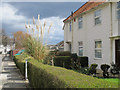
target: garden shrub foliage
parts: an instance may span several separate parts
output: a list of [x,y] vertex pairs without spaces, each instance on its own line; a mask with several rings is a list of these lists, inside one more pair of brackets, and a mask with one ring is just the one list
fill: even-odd
[[[109,82],[104,80],[102,80],[89,76],[76,72],[72,70],[69,70],[64,68],[52,66],[44,64],[43,64],[37,60],[35,60],[31,59],[30,61],[29,59],[28,68],[28,77],[31,87],[36,88],[117,88],[118,86],[119,85],[113,82]],[[19,57],[14,58],[15,62],[19,60],[21,56]],[[20,60],[20,62],[18,62],[18,66],[20,63],[21,62],[25,61],[24,60]],[[23,68],[18,67],[21,69]]]

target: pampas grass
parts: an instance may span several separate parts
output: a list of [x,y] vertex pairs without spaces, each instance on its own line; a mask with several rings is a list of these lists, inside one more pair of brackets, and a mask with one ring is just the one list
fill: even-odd
[[[40,15],[38,15],[38,19],[36,24],[34,16],[33,18],[33,23],[31,26],[29,22],[28,21],[28,26],[25,22],[25,27],[27,31],[28,34],[30,34],[29,38],[25,41],[25,51],[30,55],[36,59],[40,61],[43,61],[46,56],[48,55],[49,51],[46,45],[47,43],[48,38],[49,34],[48,36],[51,27],[52,25],[51,23],[47,31],[48,32],[47,36],[48,34],[46,41],[43,42],[45,34],[46,27],[45,29],[46,25],[46,22],[44,22],[43,26],[41,25],[40,20]],[[44,44],[42,43],[47,42]]]

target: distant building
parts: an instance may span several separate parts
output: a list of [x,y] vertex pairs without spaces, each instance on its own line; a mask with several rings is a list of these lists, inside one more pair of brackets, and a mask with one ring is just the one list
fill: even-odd
[[64,41],[62,41],[57,44],[56,45],[58,49],[58,51],[64,51]]
[[62,41],[60,42],[55,45],[47,45],[51,52],[52,51],[57,51],[55,50],[60,51],[64,51],[64,41]]

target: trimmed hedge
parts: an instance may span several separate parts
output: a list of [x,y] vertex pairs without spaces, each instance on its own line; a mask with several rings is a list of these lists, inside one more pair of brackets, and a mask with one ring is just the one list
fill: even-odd
[[19,57],[21,56],[14,56],[14,58],[13,59],[16,65],[20,70],[20,72],[23,74],[21,75],[25,75],[25,60],[20,60]]
[[[74,70],[69,70],[64,68],[58,67],[47,65],[41,63],[36,60],[29,60],[28,67],[28,78],[30,83],[33,88],[117,88],[118,86],[119,85],[113,82],[109,82],[104,80],[99,79],[89,76],[76,72],[72,71]],[[20,60],[20,62],[18,62],[18,64],[23,61]],[[17,59],[19,59],[18,57]]]
[[68,51],[59,51],[61,52],[56,52],[55,56],[71,56],[71,53]]
[[84,57],[78,57],[78,61],[80,62],[82,68],[83,67],[88,67],[88,57],[86,56],[82,56]]
[[55,66],[64,67],[68,69],[72,68],[70,67],[71,65],[71,60],[70,62],[71,58],[70,56],[57,56],[55,57],[54,58],[54,64]]
[[[70,56],[55,56],[54,59],[54,65],[56,66],[63,67],[69,69],[71,69],[73,66],[73,68],[77,70],[77,68],[78,70],[81,64],[81,67],[88,67],[88,57],[84,56],[85,57],[79,57],[76,59],[72,59],[72,57]],[[75,64],[77,67],[75,68]]]

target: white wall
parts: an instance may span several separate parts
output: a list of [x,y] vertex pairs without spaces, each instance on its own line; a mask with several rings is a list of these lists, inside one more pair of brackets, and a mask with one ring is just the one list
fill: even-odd
[[[73,40],[74,44],[73,45],[74,51],[72,51],[78,53],[78,43],[79,41],[83,41],[83,46],[84,52],[83,50],[84,56],[88,56],[89,58],[89,64],[95,63],[99,64],[99,68],[101,64],[110,64],[111,62],[111,56],[110,49],[111,51],[110,46],[111,48],[110,43],[110,38],[109,38],[111,35],[111,24],[110,9],[110,5],[108,2],[107,4],[101,5],[102,6],[95,8],[97,9],[91,9],[93,10],[83,15],[83,27],[82,29],[78,29],[78,16],[76,19],[76,23],[75,21],[73,25],[74,31],[73,29],[74,33],[73,31],[74,38]],[[113,3],[112,7],[112,11],[113,15],[112,13],[113,20],[112,18],[113,23],[112,21],[113,29],[112,27],[113,33],[113,35],[117,36],[118,34],[118,20],[116,18],[116,3]],[[71,40],[72,34],[73,33],[69,31],[69,25],[67,21],[65,24],[64,32],[64,49],[65,51],[69,50],[68,44],[66,43],[65,43],[67,40]],[[100,59],[96,59],[93,57],[95,57],[94,53],[95,49],[95,40],[101,40],[102,42],[102,58]],[[102,23],[98,25],[94,25],[94,11],[100,9],[101,9],[101,15]]]

